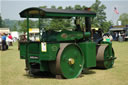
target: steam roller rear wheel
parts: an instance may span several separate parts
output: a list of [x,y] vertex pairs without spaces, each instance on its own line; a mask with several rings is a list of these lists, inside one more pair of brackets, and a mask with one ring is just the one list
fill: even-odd
[[112,68],[113,64],[114,64],[114,58],[115,60],[114,55],[114,51],[112,47],[112,54],[110,54],[109,47],[108,45],[102,45],[100,46],[99,46],[96,58],[96,66],[97,68],[101,68],[105,69]]
[[65,43],[67,44],[60,44],[60,49],[57,56],[56,65],[56,73],[57,75],[61,75],[65,78],[69,79],[71,78],[75,78],[79,76],[80,75],[83,68],[84,62],[84,58],[80,49],[77,45],[73,44],[69,44]]

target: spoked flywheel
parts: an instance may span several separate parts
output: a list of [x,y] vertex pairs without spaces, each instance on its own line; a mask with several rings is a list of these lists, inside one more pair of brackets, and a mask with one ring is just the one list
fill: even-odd
[[56,65],[56,73],[57,75],[61,75],[65,78],[69,78],[67,79],[71,78],[75,78],[79,76],[80,75],[83,68],[84,62],[84,58],[80,49],[77,45],[73,44],[66,44],[68,43],[64,44],[65,43],[61,44],[60,45],[60,49],[57,56]]
[[96,67],[99,68],[104,68],[105,69],[112,68],[112,65],[113,67],[115,57],[113,48],[110,49],[108,45],[104,44],[103,44],[99,46],[98,49],[96,59]]

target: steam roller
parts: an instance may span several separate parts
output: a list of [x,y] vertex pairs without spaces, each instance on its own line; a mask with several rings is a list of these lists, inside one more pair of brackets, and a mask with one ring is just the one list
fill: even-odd
[[[25,35],[24,39],[19,40],[19,44],[20,58],[25,60],[25,64],[26,64],[25,68],[28,72],[28,73],[33,75],[39,72],[42,72],[42,74],[46,72],[52,74],[56,76],[56,78],[61,78],[70,79],[79,77],[83,70],[84,71],[86,70],[84,69],[95,68],[93,67],[108,69],[113,67],[115,57],[113,48],[112,47],[112,42],[103,41],[102,37],[102,31],[98,29],[97,33],[96,30],[92,30],[91,23],[92,19],[96,16],[96,13],[88,9],[82,10],[74,10],[54,9],[33,7],[32,7],[30,8],[24,9],[24,10],[20,12],[20,17],[25,18],[26,18],[27,22],[27,32]],[[33,35],[29,32],[34,31],[34,27],[33,29],[30,24],[30,19],[32,18],[37,18],[38,20],[38,30],[37,37],[35,34]],[[59,22],[63,23],[65,26],[62,25],[62,27],[58,26]],[[52,25],[52,21],[55,22],[56,20],[57,18],[57,23],[54,25]],[[47,24],[43,23],[42,22],[43,19],[47,21]],[[69,22],[71,19],[71,22],[65,25],[63,22]],[[68,19],[69,21],[64,21]]]

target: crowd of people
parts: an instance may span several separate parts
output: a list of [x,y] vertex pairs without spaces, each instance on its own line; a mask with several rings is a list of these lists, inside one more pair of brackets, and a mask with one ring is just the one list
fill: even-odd
[[12,45],[13,39],[13,38],[11,34],[1,33],[0,36],[0,48],[3,52],[4,51],[8,49],[8,46],[12,46],[13,44]]
[[124,31],[119,32],[118,30],[118,32],[114,32],[110,33],[108,32],[103,34],[103,31],[101,29],[97,30],[93,29],[92,31],[93,35],[93,39],[95,42],[99,42],[99,39],[100,41],[102,37],[103,41],[111,42],[112,41],[121,41],[119,42],[125,41],[125,39],[126,33],[125,35]]
[[112,35],[114,41],[124,41],[125,40],[124,36],[125,38],[125,34],[122,30],[122,32],[113,32]]

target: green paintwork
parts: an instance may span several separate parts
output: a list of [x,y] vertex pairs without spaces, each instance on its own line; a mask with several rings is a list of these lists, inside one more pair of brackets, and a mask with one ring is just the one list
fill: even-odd
[[[23,44],[25,45],[21,44],[20,47],[22,51],[21,52],[20,51],[21,55],[25,55],[26,51],[25,52],[26,48],[26,45],[25,44],[27,44],[28,48],[27,51],[28,49],[28,54],[27,52],[28,56],[26,57],[29,57],[30,62],[36,61],[39,62],[45,60],[50,60],[48,61],[52,60],[55,60],[56,58],[57,53],[59,49],[59,43],[55,44],[53,44],[47,43],[47,47],[46,45],[47,51],[46,52],[42,52],[41,49],[41,43],[39,42],[28,42],[30,43],[25,43]],[[39,58],[38,59],[34,58],[30,58],[30,56],[34,56]]]
[[26,59],[27,54],[26,49],[27,51],[27,46],[26,45],[28,44],[24,43],[20,43],[20,58],[22,59]]
[[[46,61],[49,61],[56,60],[56,56],[59,49],[59,43],[55,44],[52,44],[48,43],[47,46],[47,51],[46,52],[42,52],[41,49],[41,42],[23,42],[25,43],[20,43],[20,58],[22,59],[26,59],[28,62],[28,64],[33,63],[39,63],[40,65],[40,70],[42,71],[46,71],[48,69],[48,65]],[[34,58],[37,57],[39,58]],[[44,68],[47,67],[46,69]]]
[[95,17],[95,15],[82,14],[72,14],[74,13],[70,14],[60,13],[46,13],[46,16],[51,17],[55,17],[59,16],[60,17],[65,17],[63,16],[68,17],[79,17],[77,16],[81,17],[79,16],[84,17]]
[[47,46],[47,52],[41,52],[40,55],[40,60],[46,60],[51,61],[52,60],[56,60],[56,56],[59,49],[59,43],[53,43],[55,44],[50,43],[52,44],[48,43]]
[[71,31],[64,30],[60,32],[50,31],[44,34],[44,37],[42,37],[43,42],[44,41],[69,41],[82,39],[85,35],[86,38],[90,37],[90,32],[85,32],[83,36],[83,32]]
[[97,66],[96,65],[96,43],[92,42],[81,42],[83,43],[79,43],[79,45],[84,55],[84,60],[85,64],[84,62],[84,68],[93,67]]
[[[106,69],[111,68],[112,68],[113,64],[114,64],[114,60],[115,56],[114,51],[112,47],[112,42],[107,42],[103,41],[102,44],[108,44],[108,46],[105,50],[104,55],[104,63],[103,63]],[[110,58],[111,60],[109,60]],[[112,59],[112,58],[113,58],[114,59]]]
[[[61,55],[60,64],[60,66],[62,74],[64,77],[69,79],[70,78],[75,78],[79,76],[83,68],[84,62],[84,57],[81,52],[80,48],[74,44],[72,44],[68,45],[68,46],[64,48],[64,50]],[[69,59],[74,59],[74,64],[69,64]]]

